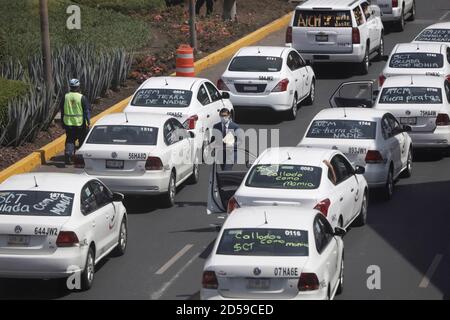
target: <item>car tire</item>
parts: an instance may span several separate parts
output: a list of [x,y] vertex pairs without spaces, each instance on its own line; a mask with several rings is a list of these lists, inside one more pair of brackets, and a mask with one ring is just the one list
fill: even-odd
[[87,254],[86,259],[85,266],[83,271],[81,274],[81,291],[85,291],[89,290],[92,286],[94,281],[95,267],[95,254],[94,250],[92,246],[90,246]]
[[315,97],[315,79],[312,79],[310,91],[308,96],[305,100],[305,104],[308,105],[312,105],[314,103]]
[[126,218],[123,218],[120,225],[118,243],[113,252],[113,255],[116,257],[123,256],[125,253],[127,248],[128,238],[128,234],[127,223]]
[[391,200],[393,196],[394,188],[393,170],[392,165],[389,170],[387,179],[385,187],[383,189],[384,199],[387,201]]
[[415,20],[416,12],[416,1],[414,0],[413,3],[412,7],[410,11],[410,15],[408,19],[408,21],[413,21]]
[[363,197],[359,214],[355,221],[355,225],[358,226],[364,226],[367,222],[368,202],[368,195],[366,191],[365,190]]
[[298,106],[298,101],[296,96],[294,94],[294,96],[291,108],[287,111],[288,115],[288,119],[291,120],[295,120],[297,116]]
[[361,76],[362,75],[367,75],[369,71],[370,59],[370,53],[369,51],[370,49],[368,44],[367,46],[364,58],[363,58],[362,62],[360,62],[359,66]]
[[176,177],[175,172],[172,171],[171,175],[169,179],[168,191],[164,194],[163,199],[163,203],[166,208],[168,208],[173,207],[175,203],[176,185]]
[[400,20],[396,22],[396,27],[397,31],[401,32],[404,31],[405,26],[404,9],[403,7]]
[[377,59],[378,61],[382,61],[384,54],[384,39],[383,34],[381,34],[380,43],[379,47],[377,51]]
[[336,293],[337,294],[341,294],[343,292],[344,288],[344,252],[343,250],[341,262],[341,266],[339,278],[339,282],[338,287]]
[[412,158],[413,160],[412,148],[410,148],[408,152],[408,155],[406,167],[405,169],[402,173],[402,178],[407,178],[411,177],[412,173]]
[[193,166],[192,173],[189,178],[187,182],[189,184],[197,184],[199,180],[199,166],[198,164],[194,164]]

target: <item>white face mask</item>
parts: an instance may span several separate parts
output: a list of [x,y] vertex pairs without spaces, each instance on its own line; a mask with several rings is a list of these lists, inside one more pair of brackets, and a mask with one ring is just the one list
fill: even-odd
[[225,125],[229,123],[230,119],[229,116],[221,116],[221,120],[224,125],[225,123]]

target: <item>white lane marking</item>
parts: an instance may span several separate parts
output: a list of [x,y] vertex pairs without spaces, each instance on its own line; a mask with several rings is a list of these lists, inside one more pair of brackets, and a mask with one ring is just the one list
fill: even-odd
[[450,14],[450,10],[449,10],[442,16],[441,17],[439,20],[440,21],[444,21],[442,20],[446,19],[446,17]]
[[439,264],[443,256],[442,254],[437,254],[434,258],[431,264],[422,280],[419,285],[420,288],[427,288],[431,279]]
[[153,300],[157,300],[161,298],[161,297],[166,291],[179,277],[200,255],[200,253],[198,253],[193,256],[177,273],[156,292],[152,294],[150,298]]
[[177,253],[165,264],[156,272],[157,275],[161,275],[162,274],[168,269],[180,258],[189,250],[193,247],[193,244],[189,244],[184,247]]

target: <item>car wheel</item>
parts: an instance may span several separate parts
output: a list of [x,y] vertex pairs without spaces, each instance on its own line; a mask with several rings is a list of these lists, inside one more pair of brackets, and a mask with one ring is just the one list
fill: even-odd
[[408,153],[406,167],[402,174],[402,177],[407,178],[411,177],[412,173],[412,163],[413,157],[412,152],[412,148],[410,148]]
[[367,192],[364,192],[364,193],[361,205],[360,211],[356,220],[355,223],[357,226],[361,226],[365,225],[367,221],[368,203],[368,197]]
[[189,183],[187,184],[194,184],[198,183],[199,179],[199,166],[198,164],[194,164],[193,166],[192,173],[187,182]]
[[383,35],[381,35],[379,49],[378,47],[377,54],[377,59],[378,61],[382,61],[382,59],[384,55],[384,39]]
[[392,166],[391,166],[389,170],[387,179],[386,184],[384,188],[384,196],[385,200],[389,200],[392,199],[394,187],[393,171]]
[[314,103],[315,95],[315,80],[313,79],[311,83],[311,85],[310,92],[308,96],[305,100],[305,104],[308,105],[312,105]]
[[91,246],[88,251],[88,254],[87,254],[85,266],[83,271],[81,274],[81,291],[85,291],[89,290],[92,286],[94,280],[95,268],[95,255],[93,247]]
[[176,184],[176,179],[175,174],[173,171],[172,173],[169,180],[168,191],[164,196],[163,202],[166,207],[171,207],[175,204]]
[[338,288],[337,289],[336,294],[341,294],[343,292],[344,286],[344,252],[343,250],[341,261],[341,266],[339,280]]
[[369,51],[370,49],[368,44],[366,50],[365,55],[361,63],[360,64],[360,68],[361,72],[359,72],[363,75],[367,75],[369,71],[370,60]]
[[127,227],[127,223],[125,218],[123,218],[120,226],[119,233],[118,243],[116,247],[113,252],[113,255],[119,257],[117,256],[122,256],[125,254],[127,246],[127,240],[128,234]]
[[401,32],[404,31],[405,25],[404,13],[404,9],[402,9],[401,17],[399,21],[397,23],[397,30]]
[[413,3],[412,7],[410,11],[410,17],[409,15],[408,21],[413,21],[415,20],[416,12],[416,3],[414,0]]
[[298,111],[297,113],[298,103],[297,98],[294,94],[294,96],[291,108],[288,111],[288,116],[289,120],[295,120],[297,116]]

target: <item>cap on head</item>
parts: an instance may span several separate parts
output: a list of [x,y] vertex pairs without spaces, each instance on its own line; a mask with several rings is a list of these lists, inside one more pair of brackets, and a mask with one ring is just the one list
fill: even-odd
[[72,88],[76,88],[80,87],[80,82],[79,80],[74,78],[75,79],[71,79],[69,83],[70,87]]
[[220,115],[225,114],[223,115],[228,115],[230,114],[230,110],[227,108],[222,108],[219,113]]

